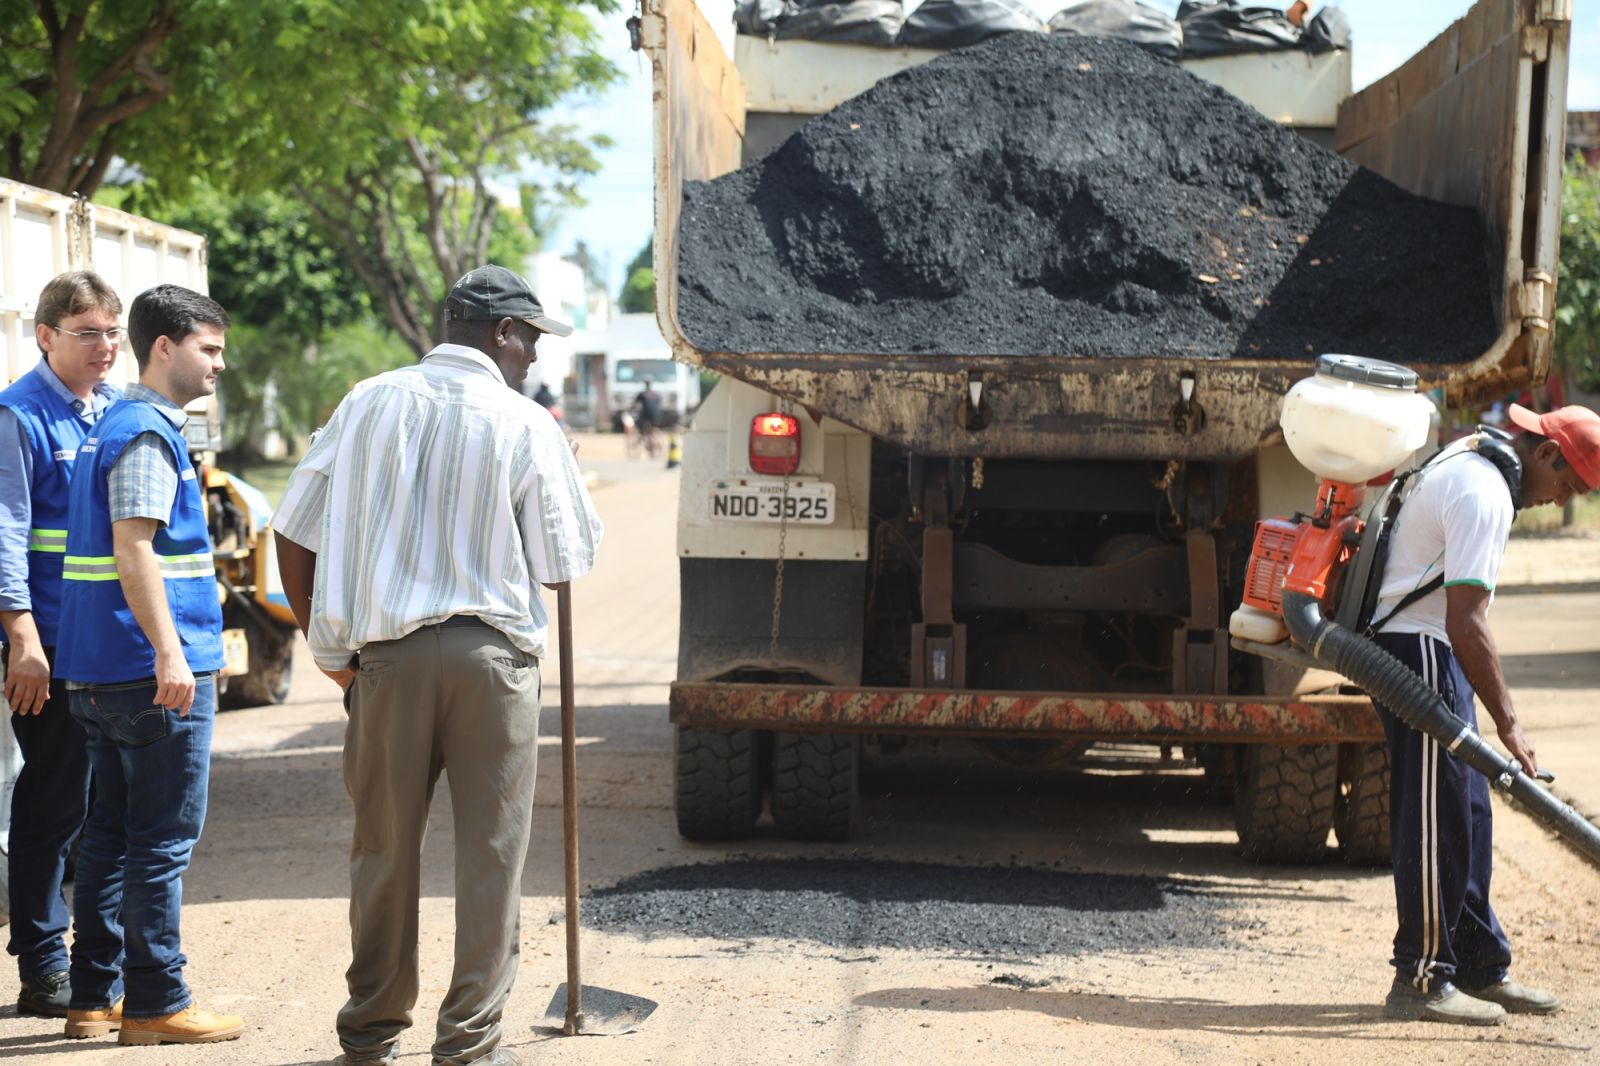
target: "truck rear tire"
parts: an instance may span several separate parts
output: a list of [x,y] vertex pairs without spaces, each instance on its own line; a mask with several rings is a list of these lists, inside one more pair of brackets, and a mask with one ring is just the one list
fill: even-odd
[[817,734],[777,733],[773,744],[772,812],[780,834],[794,839],[817,841],[843,841],[849,839],[860,805],[859,777],[861,744],[859,735],[831,733]]
[[1390,824],[1390,768],[1388,747],[1386,743],[1341,745],[1339,781],[1335,804],[1333,826],[1342,859],[1348,865],[1360,867],[1389,867],[1392,862]]
[[1280,747],[1269,745],[1247,745],[1240,752],[1240,770],[1234,798],[1235,821],[1243,855],[1255,863],[1293,865],[1319,863],[1327,857],[1327,840],[1337,793],[1337,746],[1331,745]]
[[748,838],[760,813],[762,799],[759,733],[753,730],[709,730],[677,726],[676,730],[675,811],[679,835],[696,842]]

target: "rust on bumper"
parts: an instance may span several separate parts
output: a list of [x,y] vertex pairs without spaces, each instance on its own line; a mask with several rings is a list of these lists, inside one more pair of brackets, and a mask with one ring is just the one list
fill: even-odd
[[1021,738],[1240,742],[1300,744],[1383,740],[1382,730],[1370,700],[1363,696],[1325,695],[1290,697],[1235,696],[1231,697],[947,691],[884,688],[872,689],[721,683],[677,683],[671,687],[670,718],[676,724],[701,728],[760,728],[794,732],[827,731]]

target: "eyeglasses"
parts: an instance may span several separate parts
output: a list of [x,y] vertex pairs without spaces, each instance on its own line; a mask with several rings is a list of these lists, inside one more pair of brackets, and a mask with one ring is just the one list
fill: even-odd
[[78,344],[86,348],[96,347],[103,338],[113,347],[118,346],[126,335],[126,330],[122,328],[116,328],[105,330],[92,330],[76,331],[55,326],[48,326],[58,333],[70,335],[75,338]]

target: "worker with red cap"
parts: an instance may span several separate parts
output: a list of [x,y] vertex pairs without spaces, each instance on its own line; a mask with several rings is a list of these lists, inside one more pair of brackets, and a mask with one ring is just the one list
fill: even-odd
[[[1562,503],[1600,487],[1600,414],[1572,405],[1540,415],[1512,403],[1508,420],[1523,432],[1508,439],[1490,430],[1451,445],[1418,471],[1403,503],[1386,558],[1375,617],[1383,620],[1374,639],[1417,672],[1464,721],[1476,727],[1474,695],[1490,714],[1502,744],[1530,775],[1538,769],[1534,748],[1518,720],[1486,618],[1515,511],[1522,507]],[[1392,849],[1398,920],[1392,962],[1396,972],[1384,1009],[1387,1017],[1477,1025],[1498,1025],[1508,1013],[1548,1014],[1560,1009],[1555,996],[1512,979],[1510,944],[1489,902],[1492,827],[1488,782],[1430,736],[1409,727],[1379,703],[1390,756]]]

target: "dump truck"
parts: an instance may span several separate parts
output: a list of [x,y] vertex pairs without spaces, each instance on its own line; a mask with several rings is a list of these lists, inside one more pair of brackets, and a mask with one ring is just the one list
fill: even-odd
[[[846,839],[857,814],[863,744],[891,753],[911,737],[967,737],[1005,759],[1044,764],[1104,742],[1180,750],[1231,796],[1242,850],[1260,862],[1312,862],[1326,855],[1330,829],[1348,862],[1387,863],[1387,754],[1372,703],[1333,674],[1241,655],[1226,632],[1258,518],[1294,511],[1316,481],[1284,448],[1276,423],[1284,393],[1313,369],[1305,354],[1224,360],[715,351],[696,346],[679,326],[679,222],[686,182],[712,179],[761,157],[808,119],[938,52],[738,36],[730,52],[692,0],[645,0],[638,32],[654,76],[654,262],[659,325],[677,360],[722,374],[685,437],[677,535],[681,591],[679,670],[669,698],[676,735],[675,809],[680,833],[695,839],[740,838],[769,810],[779,832],[803,839]],[[1353,95],[1348,51],[1221,56],[1183,64],[1276,120],[1423,197],[1478,209],[1491,247],[1495,340],[1464,363],[1414,367],[1447,408],[1473,407],[1544,379],[1550,367],[1571,3],[1566,0],[1484,0],[1391,74]]]
[[[55,275],[73,269],[94,270],[116,290],[127,309],[138,294],[157,284],[172,283],[207,292],[205,237],[105,206],[10,181],[0,181],[0,388],[15,381],[32,369],[41,356],[35,340],[34,308],[43,286]],[[272,539],[265,529],[271,507],[258,490],[217,467],[223,413],[220,397],[212,396],[189,405],[185,435],[205,491],[224,621],[226,658],[220,702],[225,708],[280,703],[287,697],[296,628],[277,579]],[[126,345],[119,353],[108,380],[120,388],[138,379],[136,359]]]

